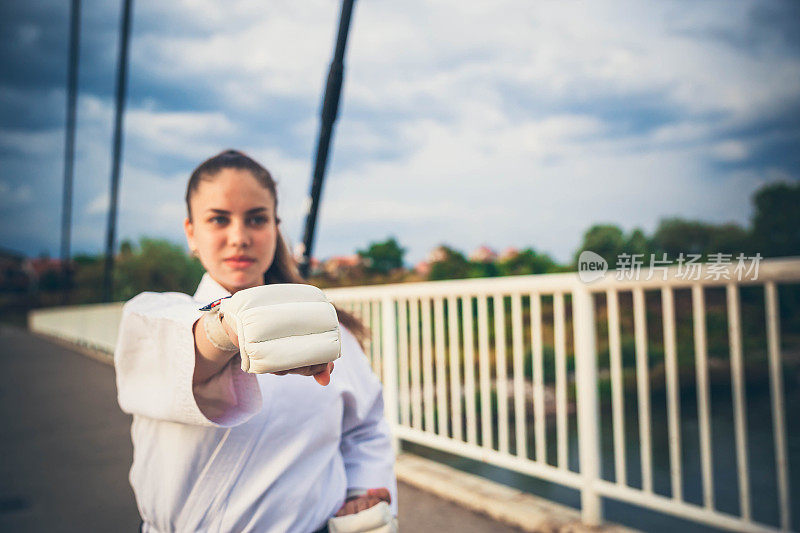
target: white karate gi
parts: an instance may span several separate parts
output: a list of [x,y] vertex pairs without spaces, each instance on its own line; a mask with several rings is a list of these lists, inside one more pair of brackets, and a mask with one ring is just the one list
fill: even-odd
[[347,489],[388,488],[392,496],[392,511],[397,514],[397,493],[389,428],[384,418],[381,385],[353,335],[342,327],[342,357],[337,360],[330,384],[322,387],[311,377],[294,375],[250,374],[242,372],[238,355],[220,373],[201,386],[192,387],[195,356],[192,326],[202,313],[198,308],[229,293],[206,273],[193,297],[180,293],[142,293],[125,304],[115,354],[118,401],[123,411],[132,414],[133,463],[129,477],[146,531],[242,531],[307,533],[322,527],[343,503]]

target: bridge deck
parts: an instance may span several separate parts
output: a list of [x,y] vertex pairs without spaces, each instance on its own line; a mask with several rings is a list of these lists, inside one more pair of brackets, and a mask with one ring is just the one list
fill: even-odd
[[[1,531],[136,531],[140,522],[134,499],[127,477],[132,455],[130,436],[130,417],[122,413],[117,406],[113,369],[65,347],[12,327],[0,326],[0,421],[0,524]],[[400,483],[399,519],[404,531],[441,533],[446,531],[511,533],[519,530],[477,514],[411,486]]]

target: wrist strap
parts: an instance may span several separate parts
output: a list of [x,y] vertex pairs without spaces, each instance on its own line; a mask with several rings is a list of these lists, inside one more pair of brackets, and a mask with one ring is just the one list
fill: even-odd
[[357,488],[348,488],[346,495],[346,501],[355,498],[366,495],[368,490]]
[[222,324],[222,317],[218,310],[210,312],[205,315],[203,320],[205,333],[210,343],[218,349],[225,352],[234,352],[240,350],[229,338]]

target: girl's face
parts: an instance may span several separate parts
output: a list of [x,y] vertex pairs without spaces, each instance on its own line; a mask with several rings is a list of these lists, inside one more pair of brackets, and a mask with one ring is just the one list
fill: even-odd
[[185,218],[184,227],[190,249],[196,250],[202,264],[211,277],[232,293],[239,290],[263,284],[263,276],[272,263],[276,251],[277,229],[274,198],[269,190],[263,187],[249,171],[229,168],[222,170],[209,180],[202,180],[190,199],[192,220]]

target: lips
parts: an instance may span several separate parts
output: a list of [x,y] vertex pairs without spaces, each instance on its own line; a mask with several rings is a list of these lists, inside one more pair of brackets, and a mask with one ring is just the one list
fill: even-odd
[[255,262],[255,259],[245,256],[236,256],[227,258],[223,261],[231,267],[236,268],[245,268],[251,265]]

